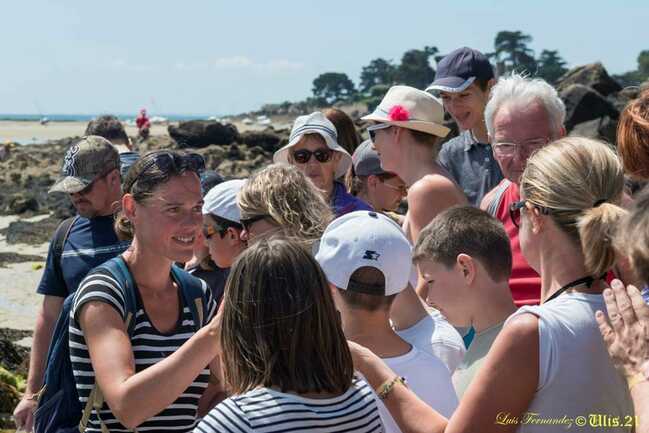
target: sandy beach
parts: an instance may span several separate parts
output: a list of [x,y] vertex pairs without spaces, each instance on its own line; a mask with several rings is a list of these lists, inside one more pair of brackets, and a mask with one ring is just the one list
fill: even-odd
[[[36,294],[36,289],[41,277],[49,243],[38,245],[16,244],[8,245],[4,235],[0,235],[0,252],[11,252],[19,254],[42,256],[43,260],[34,262],[10,263],[4,267],[0,267],[0,328],[4,327],[25,330],[33,330],[35,324],[37,309],[42,299],[41,295]],[[7,227],[13,221],[19,220],[18,216],[0,216],[0,229]],[[26,219],[24,221],[36,222],[49,216],[45,214]]]
[[[83,136],[88,122],[75,121],[53,122],[43,125],[36,121],[5,121],[0,121],[0,143],[11,141],[26,144],[41,143],[50,140],[55,140],[77,136]],[[240,132],[249,131],[262,130],[269,126],[254,123],[253,124],[244,123],[241,118],[233,118],[231,123],[235,125]],[[292,121],[292,117],[286,116],[273,116],[273,127],[278,128],[289,128]],[[167,135],[167,124],[154,124],[151,128],[151,135]],[[138,132],[135,126],[124,124],[127,134],[132,137],[137,136]],[[171,124],[177,124],[177,122],[171,122]]]
[[[76,136],[83,136],[88,122],[51,122],[45,125],[41,125],[40,122],[30,121],[0,121],[0,141],[15,141],[24,144],[36,143]],[[167,133],[167,125],[156,124],[152,126],[151,131],[152,135],[161,135]],[[125,125],[126,132],[131,136],[137,136],[137,128],[134,126]]]

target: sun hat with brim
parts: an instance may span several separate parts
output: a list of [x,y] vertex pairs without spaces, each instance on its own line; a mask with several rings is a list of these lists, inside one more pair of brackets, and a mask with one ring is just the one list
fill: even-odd
[[87,187],[95,180],[115,169],[120,169],[120,164],[119,153],[111,143],[105,138],[98,136],[86,136],[69,148],[65,155],[62,170],[62,176],[49,190],[50,193],[55,192],[61,192],[72,194],[79,192]]
[[479,51],[467,47],[463,47],[453,51],[444,57],[438,64],[435,78],[432,84],[427,87],[426,91],[441,91],[451,93],[458,93],[465,90],[476,80],[483,80],[487,81],[494,78],[494,74],[493,69],[487,57]]
[[398,85],[390,88],[377,108],[370,114],[361,119],[389,124],[414,130],[441,137],[445,137],[450,130],[443,125],[444,111],[441,102],[431,94],[409,86]]
[[352,165],[352,157],[337,141],[337,132],[335,126],[320,112],[315,112],[308,115],[300,116],[295,120],[289,139],[289,143],[275,152],[272,160],[277,163],[289,163],[289,153],[291,148],[296,145],[305,134],[319,134],[324,140],[328,148],[342,154],[335,171],[335,177],[338,178],[344,175]]
[[246,182],[246,180],[238,179],[223,182],[211,188],[204,197],[204,203],[202,207],[202,213],[205,215],[215,215],[226,220],[240,224],[241,217],[240,210],[237,203],[237,197],[240,190]]

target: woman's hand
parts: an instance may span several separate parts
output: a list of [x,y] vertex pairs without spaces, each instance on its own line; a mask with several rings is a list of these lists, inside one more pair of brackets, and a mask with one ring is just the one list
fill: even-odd
[[636,286],[629,285],[625,290],[624,284],[618,280],[614,280],[611,284],[612,289],[607,289],[603,292],[607,308],[610,324],[603,312],[597,310],[596,317],[601,333],[611,358],[617,369],[628,379],[639,373],[649,374],[649,308],[643,300]]

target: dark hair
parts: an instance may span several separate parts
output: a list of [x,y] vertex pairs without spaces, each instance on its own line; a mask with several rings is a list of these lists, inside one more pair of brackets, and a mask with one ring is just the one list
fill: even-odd
[[342,110],[335,108],[328,108],[323,113],[327,118],[327,119],[333,123],[337,131],[338,143],[352,155],[356,149],[360,145],[360,140],[354,124],[351,118]]
[[488,86],[489,82],[491,79],[477,78],[474,82],[477,86],[478,87],[484,92],[488,90]]
[[209,214],[205,216],[207,216],[213,220],[215,226],[218,230],[218,233],[222,239],[228,228],[234,228],[238,230],[243,230],[243,226],[239,223],[226,219],[214,214]]
[[[358,175],[354,175],[351,180],[351,185],[349,189],[351,194],[356,196],[360,193],[365,192],[367,188],[367,181],[370,175],[364,176]],[[383,182],[397,176],[396,174],[387,172],[386,173],[374,174],[381,182]]]
[[413,257],[413,261],[429,260],[441,263],[447,267],[455,265],[458,254],[466,254],[477,260],[482,264],[493,281],[499,282],[508,280],[511,274],[512,266],[512,256],[510,242],[501,222],[482,210],[469,206],[457,206],[448,209],[439,214],[421,231],[416,243]]
[[102,115],[90,121],[87,126],[85,133],[85,135],[95,135],[100,136],[110,141],[114,144],[121,142],[128,143],[128,137],[120,120],[115,115]]
[[[385,276],[379,269],[367,266],[356,269],[350,277],[347,289],[337,288],[343,300],[349,308],[371,311],[376,311],[380,309],[389,309],[397,295],[385,296]],[[363,287],[363,292],[355,290],[353,286],[359,286]],[[376,292],[374,295],[367,292]]]
[[[131,194],[136,202],[142,203],[154,193],[156,189],[165,184],[172,178],[183,174],[188,169],[182,168],[178,168],[174,163],[164,171],[157,164],[153,162],[157,155],[165,153],[170,155],[175,158],[180,158],[186,154],[186,152],[165,150],[156,150],[148,153],[136,161],[130,168],[123,182],[123,194]],[[114,225],[115,232],[120,240],[131,240],[134,236],[134,227],[121,210],[117,216]]]
[[261,386],[267,387],[276,386],[284,392],[308,393],[317,392],[343,393],[351,386],[353,367],[351,356],[325,275],[308,250],[289,240],[276,237],[261,240],[248,247],[235,261],[227,281],[223,301],[221,336],[225,380],[233,394],[240,394]]

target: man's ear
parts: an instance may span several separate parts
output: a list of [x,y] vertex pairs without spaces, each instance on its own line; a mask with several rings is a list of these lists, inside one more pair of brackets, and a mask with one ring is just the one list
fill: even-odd
[[474,282],[477,273],[476,264],[472,257],[466,254],[462,253],[456,257],[456,263],[458,267],[461,271],[467,285],[471,284]]
[[494,77],[487,82],[486,93],[490,93],[493,87],[496,83],[496,79]]
[[380,182],[379,178],[375,175],[369,175],[367,178],[367,182],[368,186],[376,187],[376,185]]

